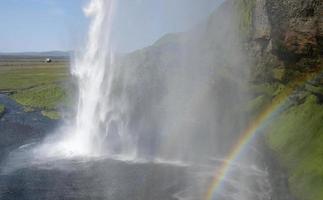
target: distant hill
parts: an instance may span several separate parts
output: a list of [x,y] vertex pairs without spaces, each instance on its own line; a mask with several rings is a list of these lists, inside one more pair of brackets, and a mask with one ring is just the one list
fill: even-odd
[[70,56],[72,52],[70,51],[47,51],[45,52],[13,52],[15,53],[7,52],[0,52],[0,56],[3,57],[68,57]]

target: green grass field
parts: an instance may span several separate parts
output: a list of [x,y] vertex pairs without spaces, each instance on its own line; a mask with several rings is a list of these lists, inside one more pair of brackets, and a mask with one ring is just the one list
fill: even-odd
[[0,58],[0,91],[15,91],[41,85],[42,84],[46,84],[63,81],[67,79],[69,75],[68,70],[68,60],[61,60],[56,62],[50,63],[44,63],[42,58],[37,58],[31,59],[19,58]]
[[0,57],[0,92],[5,93],[9,93],[11,97],[19,103],[25,106],[25,111],[32,111],[36,109],[42,110],[43,115],[53,119],[58,119],[60,114],[56,111],[62,106],[66,106],[68,99],[66,88],[66,84],[69,77],[69,63],[67,59],[60,58],[54,59],[52,63],[44,63],[43,58],[25,58],[14,57],[6,58]]

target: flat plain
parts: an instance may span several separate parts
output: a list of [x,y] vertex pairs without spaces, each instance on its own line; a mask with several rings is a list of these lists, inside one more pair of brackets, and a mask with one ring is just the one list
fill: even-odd
[[[9,95],[13,99],[24,106],[26,112],[35,110],[41,110],[44,115],[52,119],[60,119],[58,109],[67,105],[68,104],[67,89],[69,77],[69,57],[51,57],[52,62],[48,63],[45,62],[46,58],[45,56],[6,55],[0,55],[0,93]],[[5,107],[4,109],[0,109],[0,111],[5,112]]]

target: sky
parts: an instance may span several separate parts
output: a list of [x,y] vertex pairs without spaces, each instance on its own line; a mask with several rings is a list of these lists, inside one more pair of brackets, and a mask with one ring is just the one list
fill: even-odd
[[[84,16],[83,9],[87,4],[89,0],[0,0],[0,52],[26,52],[33,51],[72,50],[78,49],[84,42],[90,20]],[[184,31],[205,19],[223,0],[117,0],[118,4],[114,19],[113,33],[116,47],[119,52],[129,52],[149,45],[167,33]]]

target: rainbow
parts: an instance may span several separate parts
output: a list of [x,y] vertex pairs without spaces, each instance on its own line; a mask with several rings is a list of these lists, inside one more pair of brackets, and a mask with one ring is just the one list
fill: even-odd
[[205,199],[208,200],[215,200],[215,196],[220,189],[223,181],[230,172],[231,167],[234,162],[238,160],[243,151],[248,144],[260,131],[270,120],[274,116],[279,113],[284,109],[287,104],[288,97],[293,94],[295,90],[306,83],[306,81],[313,79],[322,69],[318,69],[310,73],[297,78],[282,91],[281,94],[274,98],[270,104],[266,106],[263,110],[247,127],[242,133],[237,143],[235,144],[225,160],[223,161],[221,166],[216,170],[215,175],[208,190],[207,191]]

